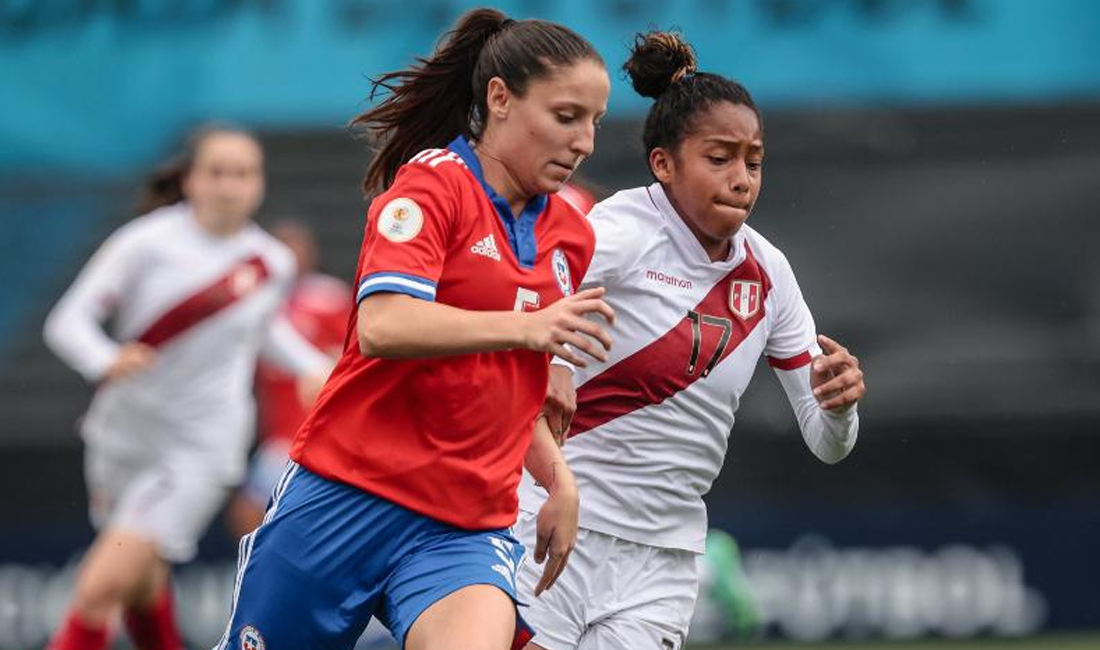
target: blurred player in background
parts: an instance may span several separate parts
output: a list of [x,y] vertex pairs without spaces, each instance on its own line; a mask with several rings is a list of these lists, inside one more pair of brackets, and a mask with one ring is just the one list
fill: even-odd
[[242,540],[233,612],[219,648],[350,648],[371,617],[378,617],[407,650],[458,648],[504,649],[523,636],[515,605],[514,575],[524,549],[509,532],[518,512],[516,490],[523,465],[551,492],[540,518],[549,552],[543,580],[555,577],[576,534],[576,491],[546,422],[535,423],[547,391],[549,354],[583,365],[585,355],[604,360],[611,339],[586,313],[613,318],[598,289],[576,293],[574,283],[587,269],[594,243],[591,228],[577,210],[555,194],[592,149],[598,120],[605,111],[610,84],[602,59],[585,39],[557,24],[535,20],[515,21],[492,9],[465,13],[433,54],[413,68],[383,75],[376,85],[392,92],[382,103],[354,120],[383,143],[368,171],[364,189],[372,196],[359,263],[355,333],[292,445],[292,459],[259,529]]
[[[108,647],[111,621],[121,612],[133,644],[142,650],[177,650],[182,647],[174,619],[169,576],[171,564],[191,559],[198,539],[242,475],[253,428],[252,384],[256,357],[261,353],[297,375],[323,377],[331,363],[276,315],[295,274],[292,253],[251,221],[264,196],[263,152],[254,137],[237,129],[213,127],[195,133],[183,157],[151,179],[141,216],[121,227],[101,246],[51,312],[45,324],[45,341],[62,359],[98,387],[81,427],[91,516],[99,534],[80,565],[70,610],[49,646],[53,650],[95,650]],[[108,319],[113,325],[110,335],[103,328]]]
[[587,214],[598,201],[597,193],[603,194],[591,184],[578,178],[574,177],[559,190],[558,194],[584,214]]
[[[527,617],[537,633],[536,645],[550,650],[663,648],[676,650],[684,644],[698,588],[696,556],[704,551],[708,520],[702,498],[721,469],[736,408],[761,354],[773,366],[795,412],[806,443],[821,460],[832,463],[844,458],[855,443],[858,426],[855,404],[866,391],[857,360],[836,342],[818,334],[785,256],[745,222],[758,197],[762,179],[763,135],[761,117],[749,93],[739,84],[718,75],[696,72],[693,50],[675,34],[659,32],[639,36],[626,68],[638,93],[656,99],[645,122],[644,141],[655,184],[623,191],[598,204],[588,215],[597,237],[596,254],[581,286],[602,286],[618,317],[611,332],[617,344],[608,361],[572,370],[555,362],[551,383],[576,387],[576,414],[548,413],[551,426],[572,437],[563,449],[581,492],[580,533],[573,557],[554,590],[531,602]],[[527,476],[522,483],[518,535],[528,545],[536,539],[532,516],[546,496]],[[517,584],[522,598],[536,592],[537,571],[523,567]]]
[[[300,394],[301,382],[294,376],[276,365],[260,359],[256,376],[256,392],[259,420],[259,445],[253,455],[246,480],[231,501],[226,514],[235,539],[252,531],[260,524],[269,498],[286,465],[291,439],[305,418],[309,407]],[[305,223],[294,220],[280,220],[271,227],[270,232],[293,252],[297,263],[298,274],[283,308],[283,315],[304,338],[333,359],[338,358],[343,346],[349,318],[355,304],[353,291],[346,282],[316,270],[318,255],[317,243],[311,230]]]

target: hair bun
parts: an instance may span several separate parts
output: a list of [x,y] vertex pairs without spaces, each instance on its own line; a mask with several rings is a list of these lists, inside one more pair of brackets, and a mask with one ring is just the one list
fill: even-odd
[[644,97],[657,98],[671,85],[685,76],[696,71],[696,57],[693,49],[677,32],[654,31],[643,34],[636,34],[630,57],[622,67],[630,76],[634,90]]

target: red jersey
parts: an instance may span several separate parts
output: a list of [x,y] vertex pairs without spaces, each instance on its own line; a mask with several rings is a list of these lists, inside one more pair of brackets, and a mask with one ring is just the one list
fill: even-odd
[[[283,309],[283,313],[292,326],[307,340],[320,350],[332,356],[339,354],[344,342],[349,313],[354,308],[354,294],[343,280],[320,273],[311,273],[299,279],[292,288]],[[262,361],[257,364],[256,384],[260,421],[260,435],[263,440],[285,440],[289,442],[306,417],[308,405],[304,405],[298,395],[297,379],[274,364]]]
[[[312,472],[362,489],[437,520],[470,530],[507,527],[515,521],[518,503],[516,492],[535,419],[546,395],[549,355],[524,349],[411,360],[368,359],[360,353],[353,325],[338,363],[294,441],[290,456]],[[483,181],[479,161],[461,137],[445,148],[421,152],[400,169],[392,186],[370,205],[359,263],[357,300],[377,292],[397,292],[467,310],[491,311],[540,309],[571,293],[588,268],[595,244],[592,228],[577,210],[558,196],[538,196],[514,219],[507,202]]]

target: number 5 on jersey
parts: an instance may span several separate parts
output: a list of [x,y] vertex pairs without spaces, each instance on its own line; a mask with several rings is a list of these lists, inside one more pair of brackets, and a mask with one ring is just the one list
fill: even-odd
[[519,287],[517,293],[514,305],[514,311],[534,311],[538,310],[540,302],[540,298],[538,293],[527,288]]

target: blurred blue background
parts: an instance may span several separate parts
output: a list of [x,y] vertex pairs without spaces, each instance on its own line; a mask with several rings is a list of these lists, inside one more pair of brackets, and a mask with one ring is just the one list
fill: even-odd
[[[1100,3],[1089,0],[527,0],[494,4],[514,17],[539,17],[563,22],[592,40],[613,72],[612,107],[584,176],[607,191],[648,182],[639,136],[647,104],[616,74],[636,30],[676,27],[697,47],[701,68],[738,78],[753,92],[765,114],[768,156],[765,187],[752,224],[788,253],[822,332],[841,340],[860,357],[869,379],[860,441],[852,457],[835,467],[820,466],[804,448],[781,390],[762,368],[738,417],[724,474],[708,497],[713,525],[737,536],[761,614],[763,639],[996,637],[1100,629],[1100,471],[1100,257],[1093,251],[1100,224]],[[0,0],[0,494],[0,650],[40,644],[65,603],[69,563],[89,541],[76,422],[91,391],[46,351],[40,340],[41,319],[103,236],[132,216],[137,187],[150,166],[174,152],[187,128],[207,119],[235,120],[258,131],[268,151],[269,194],[263,219],[294,214],[317,229],[328,271],[352,280],[365,206],[357,186],[370,154],[344,132],[345,123],[367,105],[368,78],[428,54],[437,38],[470,3],[435,0],[199,0],[187,3]],[[220,633],[234,544],[217,524],[204,541],[202,557],[181,571],[181,615],[190,643],[201,646]],[[694,627],[696,640],[723,636],[722,613]]]
[[[0,109],[0,121],[5,127],[0,169],[12,173],[56,168],[99,175],[124,172],[161,156],[179,131],[214,114],[262,127],[340,126],[362,104],[365,77],[409,64],[411,55],[428,53],[438,36],[469,3],[440,0],[252,0],[54,2],[4,2],[0,7],[0,71],[8,97]],[[695,43],[701,61],[711,70],[741,79],[765,106],[922,106],[1052,102],[1094,98],[1100,90],[1100,7],[1090,0],[872,0],[621,0],[609,2],[530,0],[495,3],[509,15],[543,17],[570,25],[587,35],[613,66],[620,64],[633,33],[650,26],[679,27]],[[647,105],[617,76],[611,106],[615,117],[643,114]]]

